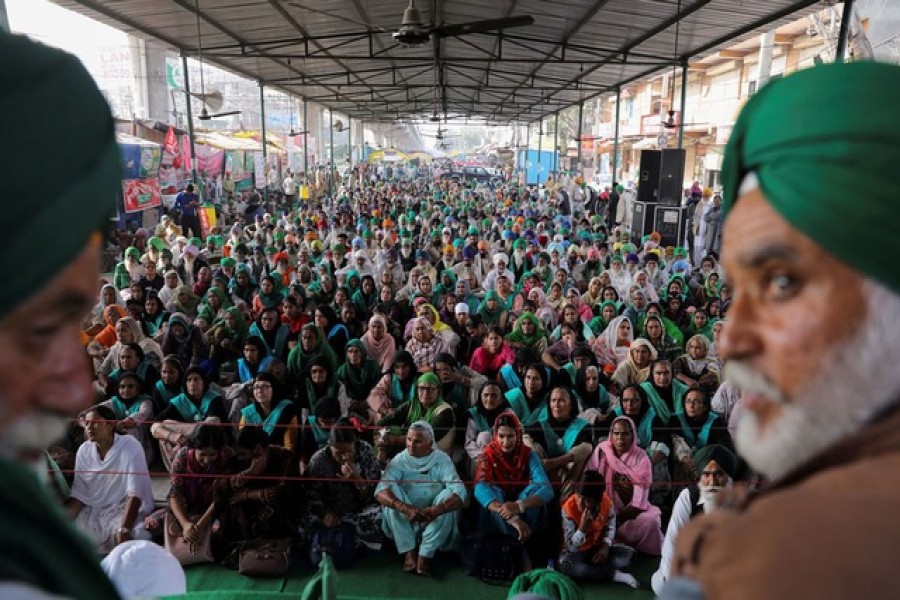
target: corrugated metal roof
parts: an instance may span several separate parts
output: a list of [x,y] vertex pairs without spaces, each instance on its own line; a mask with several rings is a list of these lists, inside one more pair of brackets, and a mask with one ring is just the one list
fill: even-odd
[[197,20],[199,16],[204,60],[250,78],[311,99],[352,117],[369,121],[428,116],[435,112],[504,122],[531,121],[678,64],[701,57],[824,7],[820,0],[498,0],[418,0],[424,22],[441,25],[521,15],[533,15],[534,25],[497,32],[443,38],[416,48],[397,45],[390,34],[398,27],[409,0],[53,0],[55,3],[138,36],[153,38],[176,51],[195,57],[198,49]]

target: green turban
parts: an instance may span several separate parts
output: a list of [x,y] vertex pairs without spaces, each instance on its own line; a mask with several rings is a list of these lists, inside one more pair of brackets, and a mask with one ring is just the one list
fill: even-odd
[[729,477],[734,478],[738,465],[738,461],[735,455],[729,449],[724,446],[716,444],[712,444],[704,447],[695,454],[694,459],[698,472],[702,472],[710,462],[715,461],[719,466]]
[[[7,233],[0,240],[0,265],[5,273],[15,273],[15,277],[7,277],[0,293],[0,317],[40,290],[81,252],[94,232],[100,231],[115,208],[115,197],[121,190],[122,174],[119,149],[108,104],[79,60],[70,54],[31,41],[24,36],[0,34],[0,112],[15,116],[6,123],[4,138],[9,149],[0,165],[0,172],[6,185],[5,196],[16,201],[6,202],[0,222]],[[66,132],[61,143],[46,144],[45,140],[58,136],[61,131]]]
[[[727,146],[723,163],[724,210],[726,217],[737,199],[741,183],[749,173],[756,173],[761,191],[769,203],[787,222],[846,264],[900,293],[900,271],[893,261],[896,231],[900,230],[900,213],[895,206],[900,194],[900,177],[896,168],[900,161],[900,120],[897,113],[897,100],[900,96],[900,67],[881,63],[861,62],[821,65],[768,84],[747,102],[739,117]],[[859,231],[872,231],[870,243],[860,244]]]

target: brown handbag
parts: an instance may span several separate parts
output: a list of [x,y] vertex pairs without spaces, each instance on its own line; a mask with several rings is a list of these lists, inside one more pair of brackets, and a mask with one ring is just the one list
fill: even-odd
[[195,564],[214,562],[211,546],[212,530],[208,527],[202,543],[195,553],[191,552],[189,543],[185,541],[181,524],[172,512],[167,512],[164,521],[165,526],[164,541],[165,549],[169,552],[184,566]]
[[239,554],[238,570],[240,574],[253,577],[280,577],[286,575],[290,569],[291,559],[292,541],[288,538],[281,539],[263,539],[242,542]]

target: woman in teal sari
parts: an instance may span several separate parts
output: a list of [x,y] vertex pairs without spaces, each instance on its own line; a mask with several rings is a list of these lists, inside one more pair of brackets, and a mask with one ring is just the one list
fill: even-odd
[[375,492],[375,498],[382,506],[382,529],[386,536],[394,540],[399,553],[404,555],[403,571],[429,576],[431,571],[430,562],[438,550],[452,549],[458,537],[458,512],[466,498],[466,490],[449,456],[437,448],[433,427],[425,421],[415,421],[409,426],[406,436],[406,449],[390,461]]
[[546,369],[540,364],[533,364],[528,366],[525,372],[522,385],[507,392],[505,396],[513,411],[525,427],[535,424],[547,415],[548,378]]
[[249,337],[258,337],[263,340],[268,355],[284,361],[288,353],[287,343],[290,336],[290,330],[288,326],[281,322],[279,310],[273,307],[266,307],[260,314],[256,322],[251,325],[248,333]]
[[249,405],[242,409],[239,424],[239,428],[250,426],[260,427],[265,434],[269,444],[283,447],[290,451],[296,450],[298,446],[299,428],[297,418],[297,412],[292,401],[286,398],[275,398],[274,391],[277,387],[277,380],[272,374],[264,372],[257,375],[253,382],[253,400]]
[[358,338],[349,341],[346,347],[346,362],[337,369],[337,379],[345,386],[348,396],[352,402],[359,404],[366,405],[365,411],[369,410],[366,402],[372,390],[379,381],[382,375],[380,365],[369,357],[364,344]]
[[401,350],[394,353],[390,372],[385,373],[368,397],[368,402],[373,421],[377,422],[385,418],[400,406],[413,400],[416,392],[417,369],[412,355],[407,350]]

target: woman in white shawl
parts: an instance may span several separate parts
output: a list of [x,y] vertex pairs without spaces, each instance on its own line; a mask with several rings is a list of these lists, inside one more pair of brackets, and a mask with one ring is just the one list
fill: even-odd
[[399,553],[405,555],[403,570],[430,576],[430,561],[437,551],[452,547],[458,536],[458,512],[466,498],[466,490],[449,456],[437,448],[434,432],[430,424],[416,420],[408,429],[405,450],[393,458],[387,467],[375,492],[376,499],[382,506],[382,528],[385,534],[394,540]]
[[97,371],[98,382],[101,390],[105,390],[107,383],[108,377],[119,365],[119,354],[124,346],[129,343],[138,343],[144,352],[146,362],[159,369],[161,365],[163,354],[161,347],[156,341],[145,336],[139,323],[131,317],[121,317],[116,324],[117,341],[110,349]]
[[92,337],[101,331],[107,325],[104,313],[105,309],[113,303],[125,308],[125,301],[113,284],[104,284],[101,289],[98,302],[86,317],[82,323],[82,328],[86,334]]
[[710,398],[714,395],[720,384],[720,371],[718,361],[709,357],[709,342],[703,334],[697,334],[688,339],[686,346],[686,352],[672,363],[673,376],[689,387],[699,387],[706,392]]
[[152,490],[143,449],[134,437],[115,434],[114,412],[107,407],[94,407],[85,416],[84,427],[87,440],[77,451],[75,466],[75,476],[66,508],[78,528],[94,541],[100,552],[105,554],[118,544],[131,539],[151,539],[142,526],[145,518],[154,508]]
[[622,389],[631,384],[638,385],[648,380],[652,362],[657,359],[657,351],[647,339],[637,338],[632,341],[628,349],[627,358],[619,364],[612,377],[613,381]]
[[183,283],[177,271],[173,269],[171,269],[164,274],[164,284],[161,290],[159,291],[158,296],[164,307],[174,302],[176,299],[177,290]]
[[613,372],[628,356],[629,348],[634,339],[634,330],[630,319],[623,315],[613,319],[594,343],[592,348],[597,358],[599,364],[604,371]]
[[546,294],[542,289],[535,287],[528,292],[528,299],[533,301],[537,307],[534,313],[537,318],[544,324],[545,331],[551,332],[557,327],[557,321],[556,310],[549,301]]

